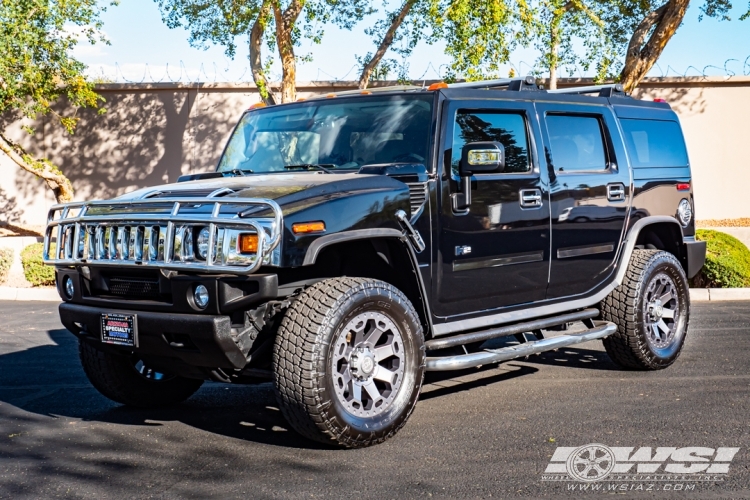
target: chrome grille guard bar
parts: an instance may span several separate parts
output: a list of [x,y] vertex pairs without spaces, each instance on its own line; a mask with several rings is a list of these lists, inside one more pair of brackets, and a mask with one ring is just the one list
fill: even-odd
[[[124,201],[110,200],[70,203],[53,206],[49,211],[44,243],[44,263],[61,266],[87,264],[102,266],[150,268],[217,273],[251,274],[271,258],[272,253],[279,245],[283,228],[282,210],[274,200],[247,198],[215,199],[198,197],[194,198],[146,199]],[[269,208],[273,213],[273,218],[239,218],[239,212],[247,212],[247,208],[236,210],[232,213],[222,214],[222,206]],[[253,255],[243,254],[239,247],[239,235],[246,233],[257,234],[257,250]],[[201,228],[208,228],[209,234],[205,259],[195,252],[194,238]],[[182,210],[207,206],[212,206],[210,214],[182,214]],[[56,237],[56,247],[51,255],[51,242]],[[109,210],[117,215],[101,214]],[[163,213],[154,213],[154,209],[161,209]]]

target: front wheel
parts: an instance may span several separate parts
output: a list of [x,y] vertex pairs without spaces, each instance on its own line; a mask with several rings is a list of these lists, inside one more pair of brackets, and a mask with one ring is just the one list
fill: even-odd
[[363,447],[383,442],[402,428],[417,402],[424,376],[425,352],[421,323],[411,303],[399,290],[388,284],[377,280],[356,278],[336,278],[322,281],[305,290],[290,306],[277,333],[273,355],[277,399],[284,416],[293,428],[310,439],[351,448]]
[[133,356],[103,352],[83,341],[79,341],[79,354],[84,371],[92,384],[102,395],[118,403],[134,407],[151,408],[177,404],[191,397],[203,384],[202,380],[190,379],[162,373],[151,368],[141,360]]
[[673,364],[681,352],[686,338],[689,319],[690,299],[687,279],[680,263],[672,254],[664,251],[639,249],[634,251],[623,283],[601,303],[602,319],[616,323],[618,332],[603,340],[608,356],[621,367],[633,369],[648,370],[663,369]]

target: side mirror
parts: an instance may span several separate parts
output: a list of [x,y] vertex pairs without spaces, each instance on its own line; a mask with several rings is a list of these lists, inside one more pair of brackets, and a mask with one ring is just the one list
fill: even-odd
[[503,172],[505,167],[505,152],[503,144],[496,142],[472,142],[464,145],[462,149],[462,155],[459,167],[459,175],[462,177],[470,176],[476,173],[496,173]]
[[453,210],[458,213],[467,213],[471,204],[471,176],[476,173],[499,173],[504,171],[505,165],[505,153],[504,146],[498,142],[473,142],[463,145],[461,159],[459,164],[460,192],[452,194]]

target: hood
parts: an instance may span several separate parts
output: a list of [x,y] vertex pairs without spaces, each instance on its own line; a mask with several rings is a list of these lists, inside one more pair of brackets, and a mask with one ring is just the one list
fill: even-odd
[[163,186],[140,189],[116,198],[121,201],[135,200],[145,198],[157,198],[164,199],[186,197],[206,197],[215,192],[223,189],[227,192],[218,195],[222,198],[262,198],[274,200],[282,207],[289,207],[303,203],[307,204],[315,199],[330,199],[354,194],[371,193],[380,191],[389,192],[406,190],[409,188],[398,180],[382,175],[366,175],[354,173],[342,174],[323,174],[315,172],[304,173],[255,174],[242,177],[224,177],[169,184]]

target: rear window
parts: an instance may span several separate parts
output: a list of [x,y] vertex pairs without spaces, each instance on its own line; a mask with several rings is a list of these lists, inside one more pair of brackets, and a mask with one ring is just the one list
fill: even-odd
[[636,168],[671,167],[683,167],[688,165],[688,158],[685,144],[679,124],[674,121],[644,120],[633,119],[621,119],[626,145],[632,166]]

